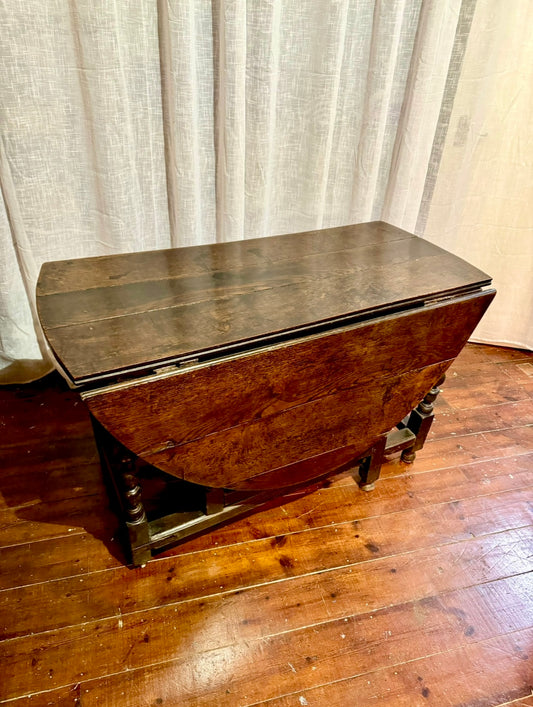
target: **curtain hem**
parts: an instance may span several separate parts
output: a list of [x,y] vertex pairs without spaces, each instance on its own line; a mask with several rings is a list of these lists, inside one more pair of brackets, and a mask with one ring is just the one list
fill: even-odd
[[533,348],[527,344],[521,342],[501,340],[502,339],[476,338],[469,339],[469,343],[473,343],[494,346],[498,346],[515,349],[522,350],[529,352],[533,351]]

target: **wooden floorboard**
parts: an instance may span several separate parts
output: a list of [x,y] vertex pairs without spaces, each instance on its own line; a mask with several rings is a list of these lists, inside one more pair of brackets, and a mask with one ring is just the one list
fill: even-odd
[[16,705],[164,705],[241,706],[355,705],[489,707],[533,705],[533,353],[470,343],[452,367],[436,405],[437,417],[425,447],[411,466],[394,459],[386,464],[374,493],[361,493],[348,472],[340,475],[327,487],[220,528],[163,553],[141,569],[126,568],[115,517],[108,507],[87,414],[77,397],[55,374],[32,385],[0,389],[0,423],[3,432],[0,465],[0,703]]

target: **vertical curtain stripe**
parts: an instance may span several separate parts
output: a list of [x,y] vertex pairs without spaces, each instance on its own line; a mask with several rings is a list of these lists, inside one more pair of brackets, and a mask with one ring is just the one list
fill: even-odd
[[50,360],[50,356],[46,342],[39,323],[36,306],[36,296],[34,284],[37,280],[39,268],[35,260],[32,247],[27,235],[11,172],[4,145],[4,139],[0,135],[0,187],[4,206],[11,233],[13,248],[22,275],[22,279],[28,302],[32,320],[36,333],[36,337],[39,350],[45,362]]
[[84,120],[83,122],[87,161],[90,167],[88,174],[93,183],[97,218],[99,227],[98,231],[101,238],[105,238],[106,227],[104,217],[106,210],[105,196],[101,179],[99,177],[100,167],[96,145],[97,139],[94,133],[95,126],[93,102],[91,98],[86,68],[86,63],[79,14],[75,3],[69,3],[69,16],[71,33],[71,38],[77,69],[76,73]]
[[[386,131],[388,127],[387,118],[394,86],[393,82],[396,69],[401,35],[402,19],[406,9],[405,0],[396,9],[393,19],[394,23],[392,36],[389,49],[389,59],[386,65],[386,73],[382,78],[383,84],[379,118],[376,144],[377,148],[373,158],[371,174],[369,176],[367,188],[369,194],[366,218],[370,219],[378,190],[379,169],[387,139]],[[380,14],[384,12],[383,3],[378,1],[375,6],[380,9]]]
[[215,109],[216,137],[216,150],[217,240],[224,241],[244,238],[245,220],[246,95],[246,0],[219,0],[218,23],[218,75],[215,79],[218,83],[218,102]]
[[322,228],[324,224],[324,218],[332,152],[333,138],[336,120],[340,81],[343,61],[347,23],[349,0],[344,0],[342,12],[339,23],[339,30],[337,44],[336,60],[334,82],[331,97],[328,129],[325,144],[325,152],[322,170],[322,180],[319,199],[319,206],[317,216],[317,228]]
[[430,156],[426,178],[415,229],[416,234],[422,235],[425,229],[430,206],[435,186],[448,129],[457,87],[477,0],[462,0],[454,42],[444,91],[441,104],[441,109]]
[[[189,0],[189,7],[188,11],[190,42],[189,47],[191,83],[190,82],[191,98],[191,127],[192,149],[193,155],[199,155],[199,146],[198,123],[197,117],[199,113],[198,86],[197,47],[197,32],[194,9],[196,0]],[[202,243],[203,220],[202,215],[202,197],[200,167],[198,159],[192,159],[192,176],[194,200],[194,238],[195,242]]]
[[281,0],[273,0],[270,43],[270,58],[271,64],[268,101],[269,100],[268,118],[267,161],[265,172],[264,204],[261,235],[269,235],[272,196],[274,176],[273,172],[275,149],[276,151],[275,140],[277,121],[277,104],[280,64],[280,33],[281,11]]
[[165,162],[167,197],[169,216],[170,244],[175,247],[179,245],[179,235],[177,225],[177,192],[178,186],[177,177],[175,133],[176,118],[175,113],[175,86],[171,70],[172,62],[171,40],[167,0],[158,0],[157,6],[158,18],[159,57],[160,61],[163,125],[163,132],[165,151]]

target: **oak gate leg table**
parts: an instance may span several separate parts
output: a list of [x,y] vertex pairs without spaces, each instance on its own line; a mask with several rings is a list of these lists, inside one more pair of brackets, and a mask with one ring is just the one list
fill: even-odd
[[103,467],[126,529],[132,564],[141,565],[162,548],[284,496],[291,490],[308,489],[341,468],[358,467],[360,485],[369,490],[377,480],[384,455],[400,451],[408,462],[423,445],[433,418],[433,404],[446,371],[466,342],[494,296],[488,276],[462,260],[418,237],[380,221],[350,226],[219,244],[44,263],[37,286],[37,303],[42,326],[59,366],[88,406]]

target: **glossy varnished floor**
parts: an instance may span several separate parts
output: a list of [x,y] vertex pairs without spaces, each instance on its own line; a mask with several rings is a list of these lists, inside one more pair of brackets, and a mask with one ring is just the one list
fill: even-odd
[[452,369],[439,399],[431,439],[412,466],[388,462],[373,494],[361,493],[347,473],[309,496],[247,518],[159,556],[142,569],[125,568],[114,517],[109,511],[85,408],[55,375],[29,386],[0,390],[1,460],[0,487],[0,702],[16,705],[148,706],[157,705],[362,707],[369,705],[484,707],[507,704],[532,706],[533,618],[533,353],[469,344]]

